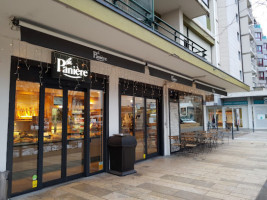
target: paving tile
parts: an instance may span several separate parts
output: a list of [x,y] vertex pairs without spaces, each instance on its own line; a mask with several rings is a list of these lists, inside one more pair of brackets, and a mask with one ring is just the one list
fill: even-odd
[[108,173],[104,173],[76,180],[72,182],[45,189],[40,191],[14,198],[14,200],[18,199],[29,200],[82,199],[92,200],[115,199],[124,199],[133,200],[137,199],[152,200],[216,200],[220,199],[231,200],[242,200],[267,199],[265,190],[267,186],[263,186],[267,179],[267,132],[261,132],[244,135],[234,140],[230,140],[228,144],[218,145],[218,148],[214,149],[208,153],[200,154],[196,157],[179,155],[175,155],[159,157],[138,163],[134,166],[138,173],[123,177],[114,176]]
[[113,192],[107,189],[104,189],[99,187],[93,186],[86,184],[83,183],[78,185],[72,187],[72,188],[77,190],[80,191],[85,192],[92,195],[99,197],[101,197],[109,194]]

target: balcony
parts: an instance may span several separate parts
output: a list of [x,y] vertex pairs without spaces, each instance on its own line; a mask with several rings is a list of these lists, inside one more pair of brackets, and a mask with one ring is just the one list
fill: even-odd
[[250,39],[251,41],[255,40],[254,34],[255,36],[255,32],[252,25],[251,27],[250,25],[249,29],[249,33]]
[[[165,21],[161,19],[158,15],[158,13],[163,13],[167,12],[171,9],[179,8],[183,4],[183,7],[188,6],[188,2],[191,2],[191,8],[188,10],[193,10],[192,7],[196,7],[195,3],[197,3],[199,7],[200,5],[199,1],[191,0],[193,1],[185,1],[169,0],[167,4],[166,1],[159,0],[155,0],[155,10],[157,14],[156,16],[154,12],[153,0],[150,2],[153,4],[147,3],[138,3],[137,0],[102,0],[112,5],[124,12],[133,17],[145,25],[153,31],[171,40],[177,44],[177,45],[181,45],[190,51],[205,59],[207,50],[202,47],[198,44],[181,33]],[[182,3],[179,4],[179,2],[184,2]]]
[[158,14],[163,15],[176,9],[181,9],[186,16],[191,19],[208,14],[209,0],[165,0],[154,0],[154,4],[155,10]]
[[247,10],[248,14],[249,24],[253,24],[254,22],[254,18],[252,12],[252,8],[248,8]]

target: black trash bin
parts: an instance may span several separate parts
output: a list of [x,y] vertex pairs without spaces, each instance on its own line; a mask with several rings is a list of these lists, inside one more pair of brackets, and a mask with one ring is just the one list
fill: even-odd
[[108,145],[110,153],[110,173],[120,176],[124,176],[129,174],[136,173],[134,169],[135,157],[135,150],[137,143],[135,137],[128,134],[117,134],[115,135],[110,137],[108,141]]

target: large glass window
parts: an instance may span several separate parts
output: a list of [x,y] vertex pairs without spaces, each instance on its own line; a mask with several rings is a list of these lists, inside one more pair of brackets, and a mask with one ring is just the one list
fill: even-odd
[[91,140],[90,147],[90,173],[96,172],[103,169],[103,144],[104,124],[104,95],[103,91],[93,90],[91,90],[90,93],[90,136]]
[[16,92],[14,120],[13,147],[13,162],[12,185],[12,193],[21,192],[33,188],[37,187],[33,179],[37,178],[37,161],[38,147],[37,143],[38,139],[39,121],[39,94],[40,84],[36,83],[21,81],[16,81]]
[[179,97],[180,111],[180,121],[181,133],[194,131],[203,130],[203,114],[202,97],[200,96],[193,95],[186,93],[180,93]]

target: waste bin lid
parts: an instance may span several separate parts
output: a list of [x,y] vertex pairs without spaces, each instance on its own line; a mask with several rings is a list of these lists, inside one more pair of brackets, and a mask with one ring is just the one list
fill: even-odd
[[112,136],[108,139],[108,146],[136,146],[137,144],[137,142],[135,136],[131,136],[130,134],[116,134]]

